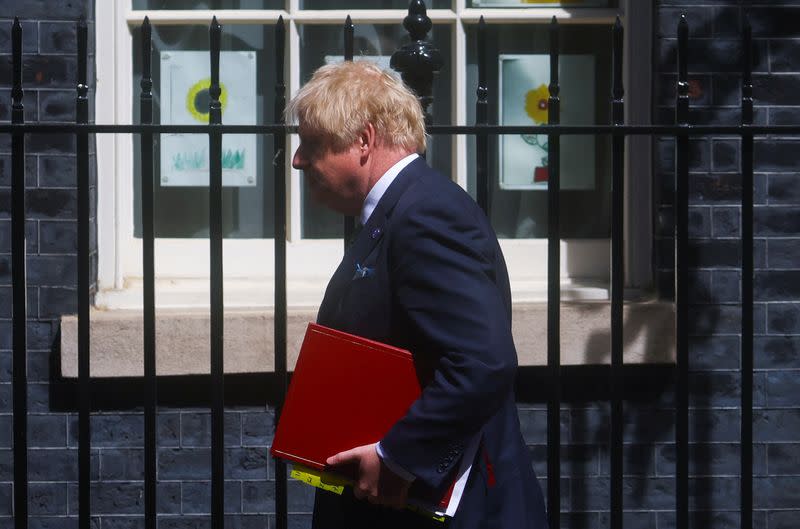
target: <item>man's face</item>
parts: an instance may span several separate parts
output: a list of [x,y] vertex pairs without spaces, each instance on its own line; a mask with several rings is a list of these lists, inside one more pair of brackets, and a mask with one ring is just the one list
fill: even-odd
[[292,165],[295,169],[303,170],[314,200],[338,212],[349,215],[358,215],[365,197],[364,188],[365,180],[362,175],[361,152],[358,140],[342,151],[334,151],[326,139],[304,130],[301,122],[299,129],[300,145],[293,156]]

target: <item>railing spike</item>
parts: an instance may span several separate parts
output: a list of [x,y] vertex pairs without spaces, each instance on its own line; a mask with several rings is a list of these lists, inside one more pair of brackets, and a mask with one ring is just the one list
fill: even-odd
[[[754,217],[754,136],[750,130],[742,133],[741,152],[742,195],[741,200],[742,275],[741,284],[742,299],[741,304],[741,394],[740,407],[741,411],[740,438],[740,529],[752,529],[753,525],[753,390],[754,342],[753,338],[754,328],[754,247],[753,221]],[[752,30],[749,23],[745,23],[741,42],[743,47],[741,118],[742,125],[749,127],[753,122],[752,47]]]
[[[610,447],[611,479],[609,529],[623,529],[623,432],[624,428],[623,407],[623,326],[624,268],[624,196],[625,192],[624,179],[625,135],[615,133],[612,137],[611,242],[611,392],[611,424]],[[612,29],[612,117],[613,125],[620,126],[624,124],[623,49],[624,31],[618,16]]]
[[[343,29],[344,51],[344,61],[353,61],[354,57],[354,26],[350,15],[348,13]],[[345,251],[350,243],[353,239],[356,229],[356,220],[354,216],[345,215],[343,219],[343,250]]]
[[[90,464],[91,435],[90,416],[91,403],[90,382],[90,301],[91,297],[90,258],[90,215],[89,142],[88,133],[81,131],[76,134],[76,161],[78,204],[78,283],[77,294],[78,300],[79,354],[79,437],[78,448],[79,502],[78,525],[81,529],[90,527],[91,508],[90,503],[90,481],[91,477]],[[86,23],[77,23],[78,65],[77,80],[76,123],[81,124],[88,124],[88,88],[87,84],[88,40]]]
[[[275,408],[275,423],[277,426],[288,385],[287,364],[287,290],[286,281],[287,273],[286,254],[287,250],[286,209],[286,130],[273,134],[274,202],[274,327],[273,331],[275,374],[277,378],[277,400]],[[284,124],[285,98],[284,69],[285,31],[284,18],[280,16],[276,24],[275,45],[276,60],[275,119],[278,124]],[[286,463],[279,459],[275,459],[275,529],[288,529],[288,481]]]
[[[25,136],[19,131],[11,135],[12,157],[11,193],[12,311],[12,350],[13,436],[13,508],[15,529],[28,529],[28,459],[27,350],[27,314],[28,310],[26,264],[27,260],[26,223]],[[22,76],[22,26],[16,16],[12,25],[13,84],[12,93],[12,124],[23,125],[24,119]]]
[[24,114],[22,79],[22,27],[19,19],[15,16],[12,28],[12,59],[13,65],[12,90],[11,94],[12,98],[12,122],[17,123],[22,123]]
[[[478,86],[476,90],[477,99],[476,104],[476,125],[488,125],[488,89],[486,79],[486,24],[483,16],[481,15],[477,30],[478,78]],[[488,142],[488,136],[479,132],[476,136],[476,170],[477,202],[487,215],[489,215]]]
[[[560,527],[561,475],[561,464],[560,449],[561,445],[560,426],[561,392],[560,381],[561,377],[560,306],[560,228],[559,224],[560,208],[560,134],[548,134],[548,185],[547,189],[548,211],[548,251],[547,268],[548,272],[547,319],[547,357],[548,377],[551,382],[549,389],[547,420],[547,473],[548,477],[547,506],[551,529]],[[554,15],[549,26],[550,40],[550,77],[548,107],[548,125],[560,125],[559,74],[559,23]]]
[[[688,419],[688,344],[689,324],[688,316],[689,270],[688,246],[689,228],[688,184],[689,174],[689,136],[680,132],[676,137],[675,192],[675,287],[676,313],[676,458],[676,499],[675,506],[677,527],[687,527],[689,514]],[[681,126],[689,126],[688,45],[688,25],[685,14],[682,14],[678,25],[678,75],[676,109],[676,123]]]
[[352,61],[354,54],[354,26],[350,15],[347,15],[346,20],[344,26],[344,57],[345,61]]

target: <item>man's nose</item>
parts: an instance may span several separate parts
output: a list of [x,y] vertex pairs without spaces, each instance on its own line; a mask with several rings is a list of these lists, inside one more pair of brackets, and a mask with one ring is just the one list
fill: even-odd
[[299,147],[295,152],[292,161],[292,168],[300,170],[304,168],[306,164],[306,160],[302,155]]

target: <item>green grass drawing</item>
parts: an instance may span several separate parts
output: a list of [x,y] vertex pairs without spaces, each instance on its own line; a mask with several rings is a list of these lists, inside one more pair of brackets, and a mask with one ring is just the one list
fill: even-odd
[[173,155],[173,169],[179,171],[193,170],[206,169],[206,162],[205,149],[198,152],[180,153]]
[[[173,169],[177,171],[202,170],[207,168],[206,153],[204,149],[200,151],[174,154],[172,158],[173,164]],[[222,155],[222,169],[237,170],[243,170],[245,165],[245,149],[226,149]]]
[[222,156],[222,169],[234,169],[243,170],[245,162],[245,149],[235,150],[227,149]]

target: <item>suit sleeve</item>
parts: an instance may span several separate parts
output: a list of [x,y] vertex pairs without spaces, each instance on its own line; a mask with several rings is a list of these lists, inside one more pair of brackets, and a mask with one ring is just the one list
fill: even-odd
[[380,443],[390,458],[428,486],[441,488],[469,442],[502,405],[512,390],[517,364],[517,359],[512,337],[506,298],[495,282],[495,263],[496,243],[494,236],[474,215],[480,214],[475,207],[463,208],[430,198],[416,203],[400,216],[392,234],[391,250],[393,303],[407,323],[415,355],[423,355],[435,365],[433,377],[404,418],[397,422]]

